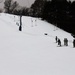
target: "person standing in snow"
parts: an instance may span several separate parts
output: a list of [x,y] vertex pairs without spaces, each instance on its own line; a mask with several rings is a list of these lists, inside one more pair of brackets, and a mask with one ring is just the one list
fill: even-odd
[[73,41],[73,47],[75,47],[75,38]]
[[58,39],[58,45],[61,46],[61,41],[62,40]]
[[68,39],[66,38],[64,38],[64,45],[67,46],[68,46]]
[[55,38],[57,44],[58,40],[58,37],[57,36]]

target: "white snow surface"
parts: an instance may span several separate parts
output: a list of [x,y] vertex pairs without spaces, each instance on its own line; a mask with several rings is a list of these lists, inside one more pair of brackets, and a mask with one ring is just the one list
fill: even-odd
[[[50,24],[45,21],[40,20],[39,18],[35,18],[23,16],[22,19],[22,29],[21,33],[18,29],[20,27],[15,23],[19,23],[19,16],[6,14],[5,13],[1,13],[0,16],[0,75],[75,75],[75,48],[73,48],[73,42],[72,44],[73,38],[70,33],[65,32],[65,31],[60,29],[60,28],[55,27],[51,24]],[[55,42],[55,36],[57,36],[61,39],[62,43],[62,45],[60,48]],[[64,38],[68,38],[69,42],[69,46],[64,46],[63,40]],[[46,33],[49,35],[44,35]]]

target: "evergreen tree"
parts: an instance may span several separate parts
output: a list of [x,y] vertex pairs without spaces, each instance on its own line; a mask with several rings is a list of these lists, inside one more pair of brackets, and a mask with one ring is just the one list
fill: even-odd
[[29,9],[25,7],[23,7],[22,10],[22,15],[27,16],[29,15]]
[[33,10],[32,13],[33,11],[33,16],[41,17],[43,8],[44,6],[44,4],[46,0],[34,0],[36,1],[32,4],[31,9]]
[[62,28],[69,31],[68,28],[69,30],[69,26],[67,26],[69,22],[68,23],[69,19],[69,15],[70,11],[69,12],[70,5],[69,7],[70,4],[71,3],[66,0],[53,0],[51,1],[47,1],[45,4],[43,14],[43,19],[45,19],[49,22]]

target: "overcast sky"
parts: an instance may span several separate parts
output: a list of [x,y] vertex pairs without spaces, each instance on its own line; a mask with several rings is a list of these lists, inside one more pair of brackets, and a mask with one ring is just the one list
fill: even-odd
[[[17,1],[21,7],[22,6],[30,7],[32,3],[34,3],[35,0],[14,0],[12,1]],[[0,4],[0,8],[3,8],[3,5],[5,0],[0,0],[1,1],[2,1]]]
[[[20,4],[18,5],[30,7],[32,3],[34,3],[35,0],[14,0],[12,1],[16,1]],[[2,0],[4,2],[0,3],[0,8],[2,8],[5,0]],[[75,0],[70,0],[73,1]],[[0,0],[0,1],[1,1],[1,0]]]
[[[35,0],[16,0],[21,6],[28,6],[28,7],[33,3],[34,3]],[[15,1],[15,0],[14,0],[14,1]]]

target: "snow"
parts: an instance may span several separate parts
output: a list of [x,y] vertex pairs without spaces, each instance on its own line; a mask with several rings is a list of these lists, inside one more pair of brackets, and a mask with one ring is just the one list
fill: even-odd
[[[53,25],[39,19],[40,18],[35,18],[24,16],[22,18],[22,25],[23,29],[21,33],[18,29],[19,27],[20,26],[16,25],[16,22],[19,23],[19,16],[6,14],[5,13],[1,13],[0,16],[0,75],[75,75],[75,48],[73,48],[73,43],[72,45],[73,38],[70,33],[68,33],[64,31],[59,28],[54,27]],[[62,43],[62,47],[59,47],[55,42],[55,36],[57,36],[61,39]],[[64,46],[63,41],[64,38],[68,38],[69,42],[69,46]],[[46,33],[49,35],[44,35]]]

